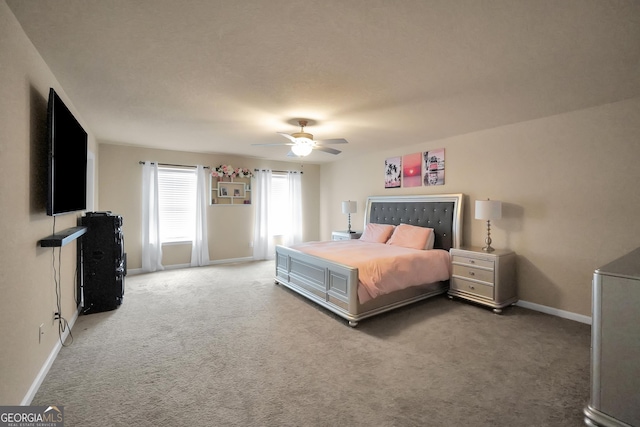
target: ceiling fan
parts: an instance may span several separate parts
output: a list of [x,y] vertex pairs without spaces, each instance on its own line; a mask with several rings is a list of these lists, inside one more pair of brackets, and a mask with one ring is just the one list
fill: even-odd
[[290,142],[276,143],[272,144],[254,144],[252,145],[275,146],[284,145],[291,146],[291,150],[287,155],[291,157],[303,157],[309,155],[313,150],[317,150],[336,155],[341,153],[341,151],[327,146],[325,145],[349,143],[348,141],[342,138],[321,140],[314,140],[313,135],[304,131],[304,128],[308,125],[308,120],[300,119],[298,123],[300,127],[300,132],[296,132],[291,134],[280,132],[277,133],[290,140]]

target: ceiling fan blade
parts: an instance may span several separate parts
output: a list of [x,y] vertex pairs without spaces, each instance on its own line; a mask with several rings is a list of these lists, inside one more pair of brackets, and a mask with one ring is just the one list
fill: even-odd
[[337,138],[335,139],[329,139],[314,141],[317,143],[322,145],[335,144],[341,144],[348,143],[348,141],[346,139],[342,138]]
[[342,152],[339,150],[328,147],[316,145],[316,146],[313,147],[314,150],[317,150],[332,154],[339,154]]
[[296,155],[293,151],[290,151],[287,153],[287,157],[294,157],[296,158],[300,156]]
[[272,143],[250,144],[253,146],[291,146],[296,144],[292,143],[282,142],[284,143]]
[[295,143],[296,141],[296,139],[292,136],[286,133],[282,132],[276,132],[279,134],[290,140],[291,142]]

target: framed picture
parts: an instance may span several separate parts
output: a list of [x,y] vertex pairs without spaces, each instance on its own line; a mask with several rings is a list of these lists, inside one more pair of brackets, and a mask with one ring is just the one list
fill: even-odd
[[422,171],[423,183],[425,186],[444,185],[445,181],[445,167],[444,148],[424,152],[423,155]]
[[218,190],[219,194],[218,197],[222,198],[222,197],[245,198],[245,183],[223,182],[218,182]]
[[402,161],[402,157],[393,157],[385,160],[385,188],[397,188],[401,187]]
[[417,187],[422,186],[422,176],[421,171],[422,153],[418,152],[413,154],[402,156],[402,187]]

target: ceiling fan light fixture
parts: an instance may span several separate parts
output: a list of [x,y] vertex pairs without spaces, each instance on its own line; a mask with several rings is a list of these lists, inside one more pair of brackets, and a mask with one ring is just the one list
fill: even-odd
[[303,132],[298,132],[297,133],[293,133],[290,135],[300,142],[307,143],[312,143],[313,141],[313,135],[309,133]]
[[291,147],[291,151],[296,155],[300,157],[303,157],[309,155],[312,151],[312,144],[306,143],[298,143],[300,144],[296,144]]
[[255,145],[282,145],[291,146],[291,151],[286,155],[290,157],[304,157],[309,155],[312,151],[316,150],[335,155],[340,154],[342,151],[326,146],[333,144],[343,144],[348,142],[345,139],[341,138],[330,139],[315,141],[313,135],[303,130],[308,123],[308,120],[303,119],[299,119],[300,131],[291,134],[282,132],[276,132],[288,140],[288,143],[274,144],[252,144]]

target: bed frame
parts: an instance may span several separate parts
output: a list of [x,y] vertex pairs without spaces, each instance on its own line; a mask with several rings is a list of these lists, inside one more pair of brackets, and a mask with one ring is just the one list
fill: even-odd
[[[358,282],[358,272],[357,268],[327,260],[283,246],[276,246],[276,283],[285,286],[343,318],[348,320],[350,326],[355,327],[360,320],[409,304],[447,292],[449,286],[448,281],[424,284],[377,297],[363,304],[359,303],[357,290]],[[403,223],[433,228],[435,233],[434,248],[447,250],[461,247],[463,200],[463,194],[440,195],[398,196],[372,196],[367,199],[364,223],[397,224]]]

